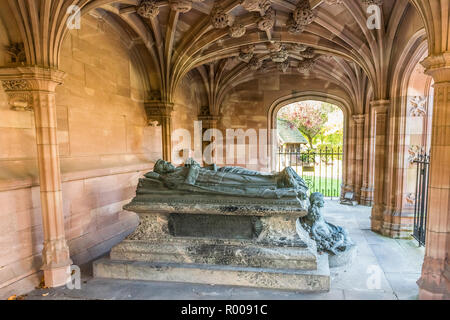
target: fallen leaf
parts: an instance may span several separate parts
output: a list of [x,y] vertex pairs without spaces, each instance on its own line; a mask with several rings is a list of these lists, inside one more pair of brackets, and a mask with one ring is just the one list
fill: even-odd
[[45,281],[44,277],[42,277],[40,283],[38,287],[35,288],[38,289],[47,289],[49,288],[45,285]]
[[46,294],[42,294],[42,296],[46,297],[47,295],[48,297],[49,293],[44,293]]
[[13,295],[11,296],[6,300],[17,300],[17,296],[15,295]]

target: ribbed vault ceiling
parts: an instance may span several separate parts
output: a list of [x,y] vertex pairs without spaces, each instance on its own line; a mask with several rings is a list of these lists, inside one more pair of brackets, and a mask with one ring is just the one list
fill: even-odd
[[[82,7],[82,14],[91,14],[110,23],[140,58],[143,68],[153,75],[148,86],[153,95],[163,100],[172,101],[178,84],[187,73],[197,70],[206,84],[212,114],[216,112],[222,98],[231,88],[266,72],[277,72],[321,79],[342,86],[355,105],[363,103],[364,98],[361,93],[370,86],[374,99],[385,99],[389,94],[389,78],[393,68],[391,60],[399,28],[408,10],[415,10],[408,0],[198,0],[171,0],[167,1],[139,0],[73,0],[69,1],[33,0],[8,0],[28,45],[27,60],[31,62],[58,67],[59,48],[67,30],[61,26],[67,19],[64,14],[71,3]],[[367,2],[382,2],[382,29],[370,31],[367,25]],[[50,22],[45,26],[51,36],[43,40],[26,29],[38,17],[32,13],[37,10],[40,15],[48,13]],[[24,16],[32,21],[25,21]]]

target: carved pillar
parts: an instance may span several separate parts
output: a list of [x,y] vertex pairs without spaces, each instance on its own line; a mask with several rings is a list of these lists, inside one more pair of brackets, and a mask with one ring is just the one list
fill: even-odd
[[375,167],[374,174],[374,202],[372,210],[371,225],[372,230],[376,232],[382,233],[383,229],[385,203],[384,198],[385,182],[386,144],[387,120],[387,114],[390,101],[384,100],[371,101],[371,112],[373,124],[372,127],[373,128],[372,135],[374,138],[375,149],[373,151],[374,163]]
[[406,111],[408,108],[405,97],[398,96],[392,98],[392,109],[389,113],[389,124],[388,137],[386,140],[386,161],[384,191],[384,199],[383,203],[385,206],[383,216],[383,223],[380,231],[383,235],[388,236],[393,238],[408,239],[412,238],[414,212],[413,211],[414,206],[409,210],[403,207],[406,197],[405,190],[408,184],[408,167],[412,167],[412,172],[414,177],[410,187],[415,192],[415,182],[417,171],[417,167],[410,162],[415,158],[408,154],[407,143],[411,141],[411,136],[407,132],[408,128],[407,115]]
[[366,206],[373,206],[373,195],[374,191],[373,187],[374,165],[374,159],[375,139],[373,139],[374,134],[375,130],[373,130],[373,121],[370,121],[370,114],[365,114],[364,139],[364,146],[363,175],[363,179],[360,196],[360,204]]
[[364,149],[364,135],[365,115],[356,115],[352,117],[356,126],[355,152],[355,167],[354,172],[355,174],[354,179],[354,183],[355,201],[360,202],[361,198],[361,190],[363,182],[363,171]]
[[449,262],[450,240],[450,133],[450,53],[429,56],[422,64],[433,78],[435,82],[434,88],[435,92],[434,99],[432,132],[429,201],[427,226],[426,253],[421,277],[419,281],[421,299],[450,299],[450,267]]
[[71,263],[68,247],[65,240],[63,206],[62,201],[60,167],[57,138],[57,120],[55,94],[56,86],[62,84],[64,73],[60,71],[36,67],[0,68],[0,79],[9,97],[12,107],[20,105],[25,109],[32,107],[34,111],[35,119],[39,172],[41,208],[42,214],[44,238],[43,259],[43,268],[46,287],[56,287],[65,285],[70,274],[70,267]]
[[162,136],[163,159],[167,161],[172,161],[172,118],[173,108],[174,104],[172,103],[156,100],[152,100],[144,103],[145,108],[147,116],[148,124],[153,125],[161,126]]
[[[200,115],[198,115],[198,121],[202,121],[202,138],[206,131],[210,129],[217,130],[218,126],[219,117],[209,113],[209,107],[203,107],[201,111]],[[219,138],[215,136],[211,137],[211,141],[202,141],[202,154],[206,156],[204,152],[208,145],[212,144],[213,151],[210,159],[203,158],[204,165],[208,165],[214,163],[218,160],[216,158],[217,152],[216,148],[217,138]]]
[[350,118],[348,129],[348,133],[345,150],[347,150],[346,155],[347,155],[346,159],[346,163],[344,165],[346,168],[346,172],[343,181],[341,193],[342,200],[346,192],[354,192],[354,181],[355,159],[355,151],[356,135],[356,131],[355,122]]

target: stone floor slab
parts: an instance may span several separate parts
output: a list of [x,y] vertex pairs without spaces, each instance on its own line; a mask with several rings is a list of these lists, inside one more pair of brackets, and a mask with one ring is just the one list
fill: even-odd
[[[82,268],[83,282],[81,290],[56,289],[48,290],[35,290],[29,293],[27,299],[53,300],[58,299],[68,300],[77,299],[140,299],[157,300],[161,299],[206,300],[220,299],[229,300],[324,300],[328,299],[367,300],[380,300],[413,299],[417,298],[418,289],[415,283],[420,276],[424,253],[424,249],[418,247],[416,242],[409,240],[396,240],[381,236],[370,230],[370,220],[371,208],[362,206],[350,207],[341,205],[336,201],[326,201],[324,213],[326,218],[339,225],[347,226],[350,235],[358,246],[358,254],[353,265],[346,268],[331,269],[331,292],[323,293],[306,294],[293,291],[287,291],[226,286],[216,286],[196,284],[169,282],[150,282],[103,279],[92,278],[92,265],[87,265]],[[379,289],[369,289],[366,284],[370,275],[366,269],[372,265],[381,268],[381,285]]]

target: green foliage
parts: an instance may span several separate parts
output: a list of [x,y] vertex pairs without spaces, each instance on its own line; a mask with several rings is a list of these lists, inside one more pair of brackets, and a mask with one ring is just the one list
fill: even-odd
[[343,112],[336,106],[331,104],[318,102],[319,101],[305,101],[289,105],[280,110],[278,117],[288,122],[293,126],[297,127],[309,142],[309,148],[312,150],[319,147],[327,146],[331,148],[343,147]]

